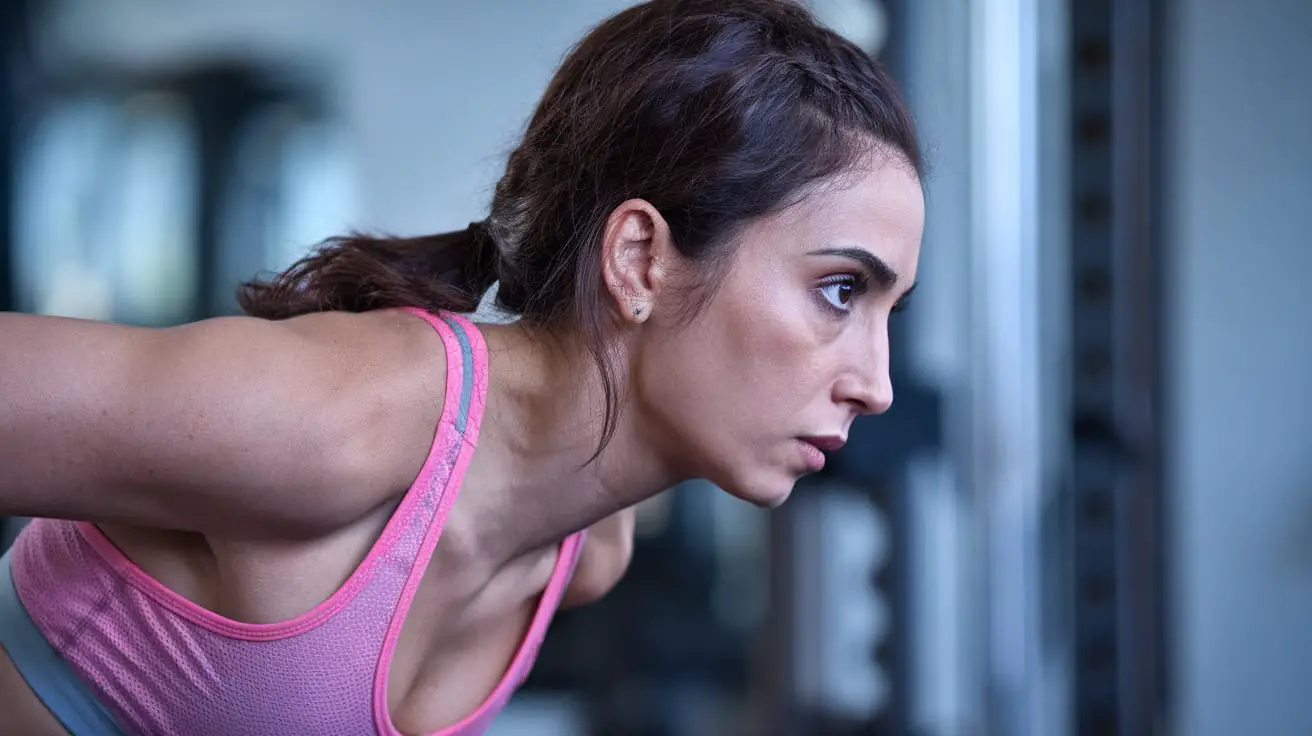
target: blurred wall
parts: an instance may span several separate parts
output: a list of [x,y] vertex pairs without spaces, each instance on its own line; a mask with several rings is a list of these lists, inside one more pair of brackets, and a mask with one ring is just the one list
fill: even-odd
[[359,172],[363,223],[347,223],[407,234],[459,227],[486,214],[493,186],[516,139],[564,52],[591,26],[631,3],[621,0],[572,0],[566,3],[483,0],[476,2],[401,0],[372,3],[349,0],[226,0],[222,2],[147,0],[61,0],[55,3],[46,47],[57,62],[67,59],[137,66],[237,53],[316,67],[334,93],[349,130]]
[[1312,295],[1312,45],[1312,4],[1302,0],[1267,0],[1252,3],[1176,0],[1173,11],[1171,70],[1168,74],[1170,215],[1172,293],[1169,301],[1173,461],[1174,572],[1174,673],[1182,736],[1312,733],[1312,707],[1307,700],[1312,674]]

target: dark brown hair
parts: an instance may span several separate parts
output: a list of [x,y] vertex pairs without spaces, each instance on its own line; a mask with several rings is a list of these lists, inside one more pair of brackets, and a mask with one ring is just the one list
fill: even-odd
[[401,306],[472,312],[488,288],[499,280],[497,305],[529,323],[577,330],[600,369],[607,400],[602,447],[613,433],[619,410],[618,376],[606,348],[607,309],[600,267],[601,232],[612,210],[627,199],[643,198],[663,214],[679,252],[703,268],[707,285],[721,276],[737,235],[747,223],[797,202],[816,184],[852,169],[871,150],[880,146],[920,174],[921,162],[912,119],[892,80],[865,52],[817,22],[803,5],[788,0],[652,0],[619,13],[592,30],[567,57],[548,87],[496,187],[489,218],[462,231],[416,238],[353,236],[332,239],[279,276],[242,285],[238,299],[246,314],[273,319],[326,310],[362,311]]

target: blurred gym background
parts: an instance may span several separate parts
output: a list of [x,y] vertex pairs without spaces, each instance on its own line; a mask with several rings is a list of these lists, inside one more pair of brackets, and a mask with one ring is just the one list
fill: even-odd
[[[1312,4],[1303,0],[812,0],[821,18],[890,64],[912,100],[930,157],[929,218],[917,304],[894,327],[896,406],[886,417],[858,422],[847,450],[778,512],[763,513],[698,484],[674,489],[642,508],[637,555],[628,578],[600,605],[559,617],[533,678],[494,729],[497,735],[773,736],[859,734],[943,736],[1295,736],[1312,732],[1312,321]],[[0,308],[163,325],[234,311],[233,285],[260,270],[282,268],[317,240],[356,227],[410,234],[454,229],[483,216],[504,157],[568,44],[627,0],[24,0],[7,0],[0,12]],[[7,520],[0,548],[21,524]]]

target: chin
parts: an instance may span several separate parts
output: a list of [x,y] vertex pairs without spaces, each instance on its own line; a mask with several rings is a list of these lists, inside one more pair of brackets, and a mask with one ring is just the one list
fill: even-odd
[[762,508],[773,509],[783,505],[789,498],[798,479],[795,475],[757,473],[752,477],[717,483],[718,486],[735,497]]

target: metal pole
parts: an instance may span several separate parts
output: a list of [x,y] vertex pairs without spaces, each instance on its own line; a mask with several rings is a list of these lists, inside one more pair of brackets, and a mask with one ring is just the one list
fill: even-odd
[[[25,64],[28,50],[27,40],[33,13],[32,2],[25,0],[13,0],[0,4],[0,312],[16,309],[16,286],[13,266],[15,191],[18,139],[18,122],[22,107],[19,79]],[[0,553],[8,548],[19,527],[15,520],[0,517]]]
[[1071,201],[1073,373],[1072,476],[1074,497],[1076,676],[1075,709],[1079,734],[1157,734],[1166,695],[1164,615],[1164,544],[1162,462],[1162,254],[1156,214],[1161,202],[1156,142],[1159,138],[1160,2],[1155,0],[1072,1],[1072,156]]
[[31,4],[22,0],[0,4],[0,310],[12,310],[16,306],[13,264],[14,233],[13,216],[15,204],[16,155],[18,130],[17,121],[20,111],[18,79],[27,49],[26,39],[31,16]]
[[1119,0],[1113,4],[1112,119],[1113,241],[1114,321],[1115,420],[1129,452],[1119,508],[1121,605],[1119,716],[1122,734],[1159,734],[1165,695],[1165,548],[1162,415],[1164,290],[1162,241],[1157,216],[1163,202],[1159,171],[1160,112],[1158,88],[1163,54],[1160,0]]

